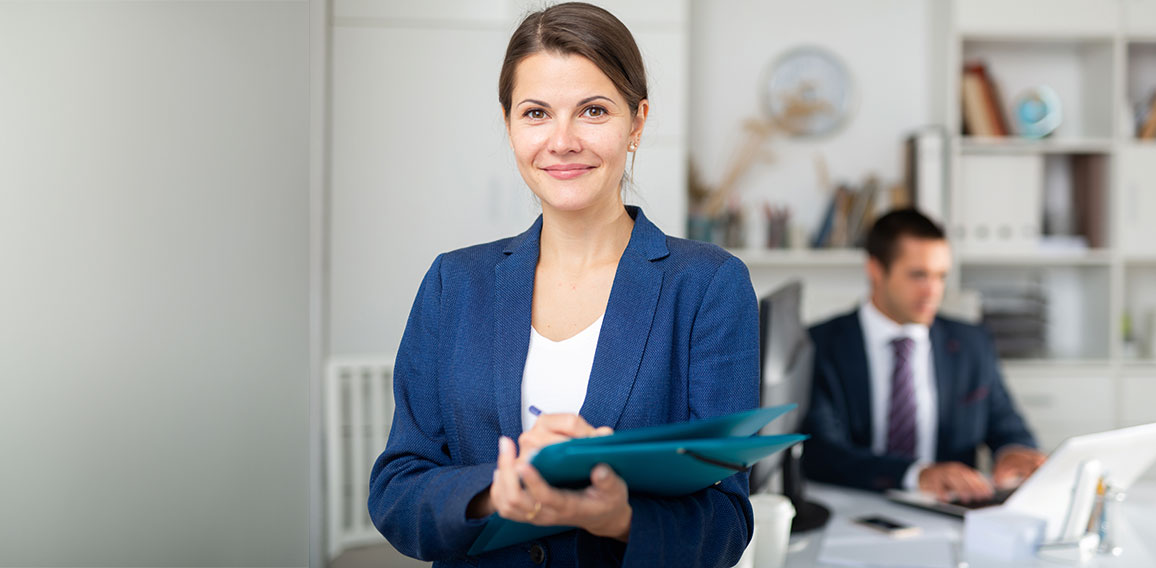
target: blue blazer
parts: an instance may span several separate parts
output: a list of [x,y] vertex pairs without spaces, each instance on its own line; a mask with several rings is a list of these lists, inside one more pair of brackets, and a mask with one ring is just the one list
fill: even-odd
[[[444,566],[534,566],[530,547],[550,565],[731,566],[739,560],[753,528],[747,474],[736,474],[717,485],[678,499],[630,494],[633,516],[628,545],[578,530],[473,557],[465,555],[485,521],[466,519],[467,503],[491,484],[500,434],[516,439],[522,433],[520,387],[530,337],[532,296],[542,217],[519,236],[443,254],[437,258],[423,280],[408,321],[394,369],[395,410],[389,442],[372,469],[368,507],[376,527],[400,552]],[[586,396],[579,413],[593,426],[607,425],[619,430],[715,416],[758,407],[759,356],[757,303],[746,267],[737,259],[714,245],[667,237],[636,208],[627,207],[636,224],[616,272],[598,342]]]
[[[851,312],[810,328],[810,335],[816,347],[811,402],[802,429],[813,437],[805,442],[803,465],[807,476],[815,480],[878,491],[900,487],[904,474],[914,461],[908,459],[871,453],[872,420],[869,370],[864,337],[857,312]],[[1035,441],[1005,388],[998,366],[998,358],[989,335],[980,327],[937,316],[929,330],[936,378],[938,411],[936,461],[956,461],[975,466],[978,445],[987,444],[994,452],[1012,443],[1036,448]]]

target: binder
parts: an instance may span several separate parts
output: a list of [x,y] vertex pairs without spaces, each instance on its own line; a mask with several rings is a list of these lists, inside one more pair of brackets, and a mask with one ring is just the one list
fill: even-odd
[[[759,460],[804,440],[808,436],[796,434],[768,436],[752,436],[764,425],[795,408],[796,403],[744,411],[714,418],[621,431],[609,436],[575,439],[542,448],[530,462],[548,483],[556,487],[579,488],[588,485],[591,468],[600,463],[606,463],[625,481],[632,493],[666,496],[680,496],[690,494],[747,469]],[[509,520],[493,514],[467,554],[474,555],[571,530],[568,526],[538,526]]]
[[947,154],[947,139],[945,130],[938,126],[929,126],[912,133],[906,141],[907,165],[907,183],[910,191],[911,205],[940,224],[947,218],[946,211],[948,176],[947,168],[949,161]]

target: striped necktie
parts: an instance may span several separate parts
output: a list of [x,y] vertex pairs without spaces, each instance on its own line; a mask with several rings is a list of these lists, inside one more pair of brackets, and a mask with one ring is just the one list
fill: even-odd
[[916,407],[913,371],[911,362],[914,340],[907,337],[900,337],[890,342],[894,352],[894,365],[892,374],[887,443],[887,454],[911,459],[915,458],[916,438]]

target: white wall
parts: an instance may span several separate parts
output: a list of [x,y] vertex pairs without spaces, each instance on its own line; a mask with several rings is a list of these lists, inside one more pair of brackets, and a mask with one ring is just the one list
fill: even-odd
[[707,184],[718,184],[744,137],[742,121],[760,116],[758,81],[766,66],[787,50],[803,44],[822,46],[838,55],[847,64],[859,91],[858,109],[844,131],[825,139],[804,142],[777,136],[768,146],[774,156],[773,162],[756,164],[738,186],[746,204],[790,204],[795,219],[810,231],[817,225],[828,197],[819,191],[814,158],[817,153],[826,157],[832,181],[859,183],[872,171],[889,183],[900,181],[902,172],[901,144],[909,131],[942,118],[943,109],[931,106],[934,84],[943,83],[932,64],[942,58],[943,38],[933,35],[941,28],[940,7],[924,0],[819,0],[804,2],[788,0],[704,0],[691,3],[690,157]]
[[0,2],[0,333],[0,566],[299,566],[307,564],[308,522],[309,250],[309,4],[304,1],[140,2]]
[[[519,233],[536,218],[539,209],[518,173],[509,148],[497,98],[497,79],[509,36],[523,15],[539,3],[501,0],[421,2],[337,0],[333,8],[332,61],[329,353],[336,355],[395,352],[421,277],[438,253]],[[649,68],[652,109],[635,170],[637,192],[626,199],[643,204],[648,216],[670,234],[682,235],[685,223],[685,187],[687,60],[687,2],[637,1],[601,2],[633,31]]]

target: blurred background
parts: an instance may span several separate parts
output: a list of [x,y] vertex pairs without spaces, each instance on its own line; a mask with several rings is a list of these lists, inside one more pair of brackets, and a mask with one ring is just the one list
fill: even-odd
[[[372,1],[368,0],[0,1],[0,559],[0,566],[410,566],[369,526],[364,509],[368,468],[389,433],[391,366],[418,283],[437,253],[522,232],[539,213],[512,160],[495,92],[505,44],[521,16],[542,3],[511,0]],[[632,29],[649,69],[651,112],[627,196],[668,234],[717,242],[746,261],[760,296],[792,278],[804,281],[804,317],[811,323],[852,307],[867,291],[858,240],[877,212],[912,203],[947,225],[956,255],[947,310],[992,328],[1013,390],[1047,448],[1072,435],[1156,419],[1156,316],[1156,112],[1156,0],[712,0],[599,1]]]

